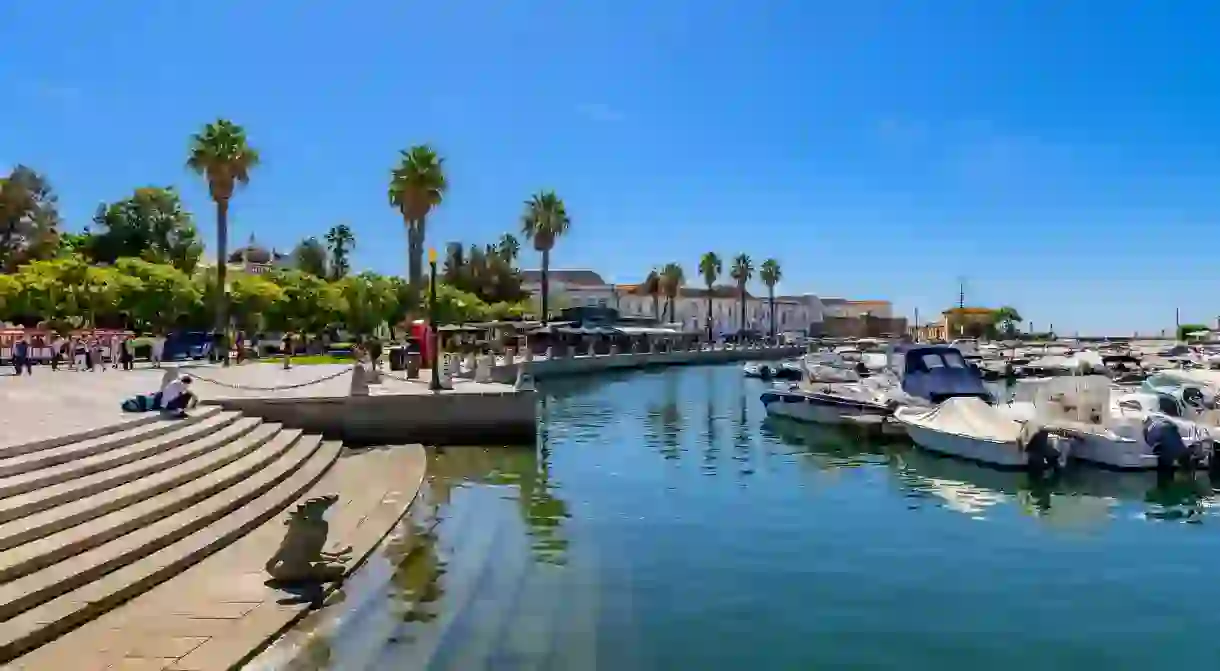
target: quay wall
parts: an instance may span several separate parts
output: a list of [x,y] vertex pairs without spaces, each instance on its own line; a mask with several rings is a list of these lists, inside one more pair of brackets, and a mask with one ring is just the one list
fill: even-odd
[[225,408],[295,428],[358,445],[401,444],[406,440],[434,445],[532,444],[536,437],[536,394],[531,391],[510,391],[451,392],[403,395],[397,394],[338,397],[291,398],[228,398],[209,401]]
[[422,443],[436,445],[530,445],[536,440],[537,426],[536,392],[531,389],[518,390],[513,387],[520,369],[536,378],[596,374],[603,371],[776,359],[800,355],[805,349],[794,346],[729,346],[701,349],[570,356],[524,360],[483,359],[484,371],[468,369],[460,373],[454,389],[433,393],[426,390],[427,371],[413,383],[394,382],[357,384],[354,370],[311,395],[284,395],[273,390],[220,394],[205,401],[267,421],[359,445]]
[[495,382],[512,383],[516,380],[520,366],[536,379],[559,376],[589,374],[610,370],[637,369],[665,366],[710,364],[760,360],[773,360],[802,355],[806,350],[799,346],[730,346],[677,351],[583,355],[537,359],[526,361],[521,360],[494,366],[490,377]]

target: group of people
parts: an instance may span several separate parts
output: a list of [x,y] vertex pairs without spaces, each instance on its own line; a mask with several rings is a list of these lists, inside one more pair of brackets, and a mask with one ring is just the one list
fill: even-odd
[[[18,376],[22,374],[32,375],[34,361],[42,361],[46,356],[34,356],[40,350],[50,349],[49,362],[52,370],[58,370],[62,364],[72,370],[105,371],[108,355],[112,369],[130,370],[134,369],[135,353],[135,341],[130,335],[73,337],[66,338],[57,334],[48,344],[43,337],[20,335],[11,347],[11,361]],[[166,338],[157,334],[150,339],[150,357],[153,367],[160,368],[163,360]]]

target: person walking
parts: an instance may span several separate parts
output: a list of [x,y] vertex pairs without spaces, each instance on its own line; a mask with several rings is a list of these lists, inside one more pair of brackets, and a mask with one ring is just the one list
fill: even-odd
[[12,361],[15,368],[15,374],[19,377],[22,373],[24,368],[29,371],[29,364],[28,360],[29,354],[29,344],[23,334],[14,344],[12,348]]
[[164,356],[164,351],[166,343],[166,338],[159,332],[153,336],[150,351],[150,358],[154,368],[161,368],[161,364]]
[[132,370],[134,366],[134,354],[132,342],[130,337],[124,336],[121,340],[119,346],[120,350],[119,357],[123,370],[128,371]]
[[57,334],[51,343],[51,365],[52,371],[57,371],[60,363],[63,359],[63,356],[66,349],[66,345],[63,337]]

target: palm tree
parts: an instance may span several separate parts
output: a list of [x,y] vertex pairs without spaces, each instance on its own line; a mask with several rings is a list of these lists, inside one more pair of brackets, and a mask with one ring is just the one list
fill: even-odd
[[675,307],[675,301],[680,289],[685,282],[684,272],[681,266],[675,262],[670,262],[663,267],[661,272],[660,279],[661,287],[667,298],[667,302],[669,313],[669,320],[671,323],[676,321]]
[[[206,125],[201,132],[192,136],[187,164],[189,168],[207,180],[211,197],[216,204],[217,234],[217,278],[215,296],[215,324],[218,331],[225,334],[228,324],[226,282],[228,219],[229,202],[233,194],[235,186],[248,184],[250,171],[259,164],[259,153],[248,144],[245,129],[224,118]],[[226,365],[229,357],[225,356],[223,360]]]
[[764,261],[759,270],[759,277],[768,290],[768,300],[770,324],[770,337],[774,338],[776,334],[775,316],[774,307],[774,287],[782,278],[782,271],[778,262],[773,258],[769,258]]
[[660,275],[655,269],[650,271],[644,282],[643,287],[646,294],[652,297],[653,301],[653,305],[654,319],[659,322],[660,318],[659,297],[662,291],[662,284]]
[[739,335],[746,330],[746,284],[753,278],[754,269],[750,257],[743,253],[735,257],[729,276],[735,281],[738,289],[740,304],[740,324]]
[[350,269],[349,253],[355,248],[355,240],[353,232],[347,224],[338,224],[328,231],[325,238],[330,251],[330,269],[334,279],[340,279],[347,275]]
[[708,340],[712,340],[712,296],[714,285],[722,271],[722,263],[717,253],[709,251],[703,254],[699,264],[699,270],[705,282],[707,289],[707,320]]
[[497,250],[502,259],[508,264],[512,265],[518,257],[520,252],[520,245],[516,237],[510,233],[506,233],[500,239],[497,245]]
[[556,240],[567,232],[571,224],[564,202],[552,191],[541,191],[530,198],[525,204],[525,211],[522,218],[522,230],[527,239],[532,241],[535,250],[541,252],[541,320],[544,326],[548,320],[549,276],[550,253]]
[[444,160],[427,143],[401,151],[398,165],[392,169],[388,192],[390,204],[399,210],[404,220],[408,238],[409,282],[418,290],[422,283],[422,266],[427,217],[435,207],[440,205],[447,190],[447,182],[443,167]]

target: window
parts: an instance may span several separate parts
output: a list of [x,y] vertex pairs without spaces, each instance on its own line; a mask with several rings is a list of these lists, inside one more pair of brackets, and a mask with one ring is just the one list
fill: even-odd
[[1176,399],[1165,395],[1157,395],[1159,412],[1172,417],[1181,417],[1182,413],[1180,408]]
[[930,370],[944,367],[945,365],[943,361],[939,355],[930,352],[929,354],[925,354],[920,357],[922,363],[925,370]]
[[943,352],[942,356],[947,366],[951,368],[967,368],[966,364],[962,356],[957,352]]
[[603,298],[602,299],[598,299],[597,303],[597,307],[604,308],[608,307],[608,303],[607,299]]

